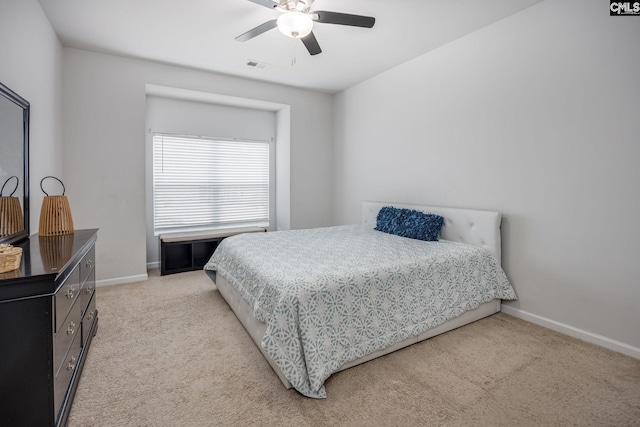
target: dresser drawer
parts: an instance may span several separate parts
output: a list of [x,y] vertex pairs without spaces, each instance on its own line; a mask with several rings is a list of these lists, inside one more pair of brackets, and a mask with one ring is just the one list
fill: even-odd
[[69,351],[64,359],[60,368],[54,380],[54,403],[55,413],[57,414],[68,390],[72,377],[75,371],[78,367],[79,357],[81,349],[81,334],[75,334],[75,336]]
[[84,283],[88,277],[90,273],[94,271],[95,261],[95,247],[92,247],[82,259],[79,264],[80,272],[80,283]]
[[95,297],[92,297],[82,319],[82,346],[85,346],[89,336],[90,331],[96,317],[96,308]]
[[82,308],[83,313],[86,309],[93,295],[95,290],[95,271],[93,268],[89,273],[88,277],[86,279],[83,283],[81,287],[79,301],[78,303]]
[[55,332],[59,331],[64,323],[69,312],[78,298],[80,293],[80,277],[79,268],[76,266],[72,273],[67,278],[65,282],[56,293],[54,298],[55,300],[55,326],[56,324]]
[[54,340],[53,344],[54,350],[54,373],[57,375],[68,351],[75,337],[81,334],[82,320],[82,305],[78,304],[74,304],[70,312],[62,326],[54,335]]

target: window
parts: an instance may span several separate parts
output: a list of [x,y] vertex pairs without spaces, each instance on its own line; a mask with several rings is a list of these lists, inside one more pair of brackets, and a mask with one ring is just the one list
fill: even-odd
[[184,231],[231,226],[256,225],[269,226],[269,141],[228,140],[204,137],[195,137],[160,134],[153,134],[153,186],[154,234],[170,231]]

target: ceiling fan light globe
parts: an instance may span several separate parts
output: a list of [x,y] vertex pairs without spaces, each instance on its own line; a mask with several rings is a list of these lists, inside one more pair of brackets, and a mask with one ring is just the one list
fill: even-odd
[[279,16],[277,20],[278,29],[285,35],[292,38],[302,38],[306,36],[311,32],[313,25],[313,21],[310,15],[296,11],[289,11]]

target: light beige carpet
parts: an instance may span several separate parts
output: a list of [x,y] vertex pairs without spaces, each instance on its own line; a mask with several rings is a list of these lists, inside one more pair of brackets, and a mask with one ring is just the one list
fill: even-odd
[[335,375],[326,382],[328,400],[307,399],[293,390],[285,389],[203,271],[152,278],[144,282],[98,288],[99,329],[91,347],[70,416],[70,426],[511,426],[640,426],[640,361],[571,338],[503,314],[498,314]]

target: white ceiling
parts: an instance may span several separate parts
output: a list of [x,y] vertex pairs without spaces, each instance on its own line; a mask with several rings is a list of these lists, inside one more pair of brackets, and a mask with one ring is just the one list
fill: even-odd
[[[64,46],[137,58],[332,93],[337,92],[542,1],[541,0],[316,0],[311,10],[324,10],[376,17],[376,25],[370,29],[315,23],[313,31],[323,51],[317,56],[310,56],[301,41],[288,38],[275,29],[246,42],[237,42],[235,37],[266,21],[277,18],[280,13],[246,0],[38,0]],[[261,69],[247,66],[248,60],[269,64],[269,68]]]

